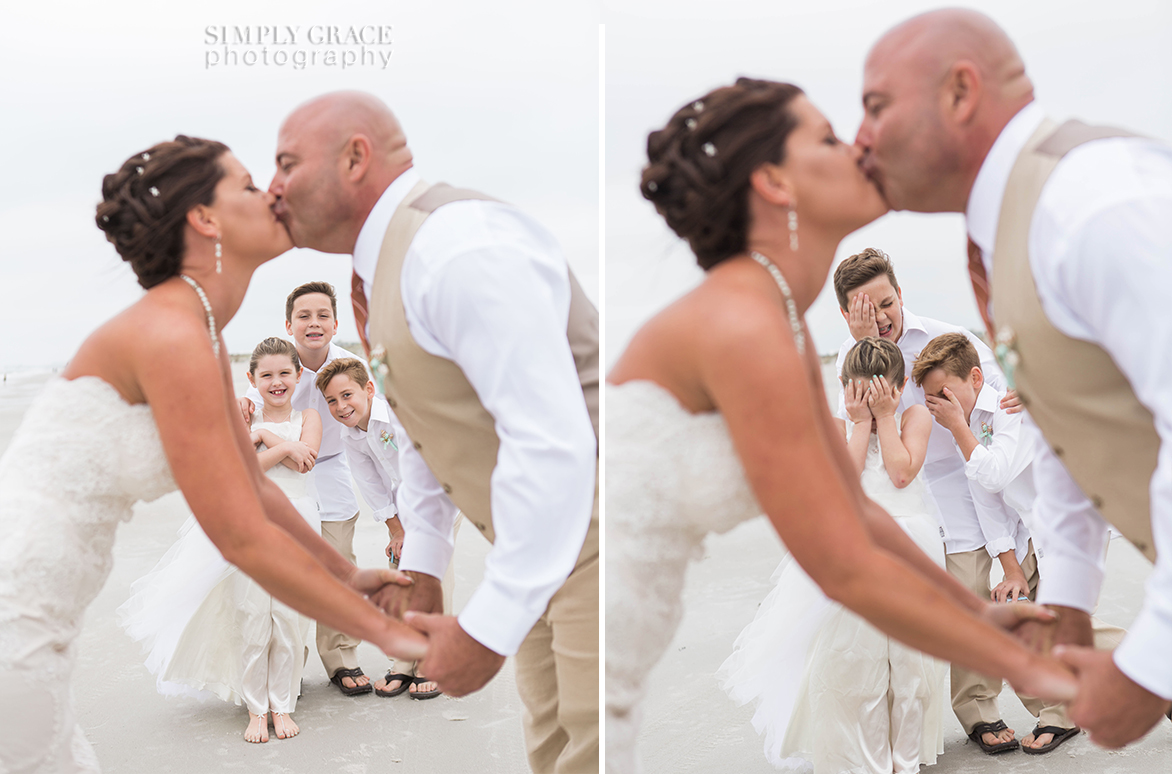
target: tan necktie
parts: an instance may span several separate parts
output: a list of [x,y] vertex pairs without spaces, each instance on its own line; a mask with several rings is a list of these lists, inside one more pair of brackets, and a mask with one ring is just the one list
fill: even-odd
[[352,272],[352,290],[351,297],[359,338],[363,348],[365,356],[369,361],[370,355],[370,348],[366,332],[368,315],[367,306],[367,299],[365,294],[363,281],[356,272]]
[[989,306],[990,294],[987,276],[983,262],[980,249],[970,237],[968,241],[968,266],[970,278],[980,314],[985,325],[989,342],[994,342],[995,332],[993,322],[989,315]]

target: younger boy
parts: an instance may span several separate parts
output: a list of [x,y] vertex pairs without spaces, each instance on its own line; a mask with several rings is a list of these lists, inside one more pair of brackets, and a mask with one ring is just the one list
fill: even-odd
[[[1023,413],[1009,414],[998,405],[1003,394],[985,382],[978,352],[965,335],[951,332],[932,339],[922,350],[912,370],[912,380],[924,390],[926,405],[936,422],[951,433],[956,448],[964,462],[964,469],[987,543],[984,550],[948,556],[949,570],[976,593],[1005,603],[1023,597],[1034,600],[1039,578],[1034,546],[1023,520],[1030,517],[1035,497],[1031,467],[1036,452],[1035,435],[1023,424]],[[1063,705],[1046,705],[1038,699],[1020,697],[1026,707],[1039,721],[1036,728],[1021,742],[1023,751],[1032,755],[1050,752],[1080,731],[1068,718]],[[1119,642],[1123,631],[1095,621],[1096,637],[1101,642]],[[989,577],[992,556],[1000,560],[1006,579],[990,592]],[[958,684],[954,667],[954,703],[965,698],[966,686]],[[973,693],[972,700],[979,703],[991,699]]]
[[[352,563],[356,563],[353,547],[354,529],[359,510],[341,440],[339,424],[325,420],[329,413],[320,392],[312,386],[316,373],[333,360],[340,358],[355,358],[354,354],[332,343],[337,331],[337,301],[334,288],[329,282],[315,281],[298,286],[287,297],[285,309],[287,333],[292,336],[303,368],[303,375],[294,392],[292,403],[296,410],[314,409],[324,418],[321,445],[312,473],[312,486],[319,505],[322,537]],[[357,663],[357,639],[319,623],[316,627],[316,646],[329,680],[347,695],[359,695],[371,692],[370,682]],[[239,404],[246,422],[250,424],[253,411],[261,404],[260,392],[251,387]]]
[[[331,361],[316,375],[316,386],[335,422],[330,424],[339,427],[352,475],[364,499],[373,510],[374,519],[386,523],[390,538],[386,551],[392,567],[396,567],[403,548],[404,530],[399,518],[395,498],[399,485],[398,444],[406,439],[384,396],[377,393],[364,363],[356,358],[343,358]],[[418,662],[393,661],[383,679],[375,683],[374,691],[378,696],[393,697],[408,691],[412,699],[429,699],[441,695],[438,686],[418,673]],[[452,610],[453,567],[450,562],[442,582],[444,613]]]

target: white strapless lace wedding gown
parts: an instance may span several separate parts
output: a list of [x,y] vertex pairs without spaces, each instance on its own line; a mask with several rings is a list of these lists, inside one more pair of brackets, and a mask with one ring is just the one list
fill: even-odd
[[[739,634],[732,654],[717,673],[723,687],[738,704],[754,704],[753,726],[764,738],[765,758],[777,769],[818,774],[910,774],[931,763],[943,752],[943,723],[947,700],[947,665],[886,636],[856,614],[829,600],[794,560],[787,555],[774,573],[775,586],[759,607],[753,621]],[[945,557],[933,504],[919,475],[904,489],[895,488],[884,467],[878,437],[871,435],[861,482],[864,493],[884,508],[927,555],[943,567]]]
[[53,379],[31,405],[0,462],[0,771],[14,774],[28,772],[98,772],[98,763],[74,716],[71,688],[75,646],[86,608],[99,593],[111,569],[113,543],[118,522],[129,520],[135,501],[150,501],[176,489],[149,406],[127,404],[112,386],[92,376],[73,380]]
[[619,386],[606,385],[606,675],[607,773],[622,774],[639,771],[635,745],[646,678],[671,641],[682,615],[681,595],[688,561],[701,555],[702,540],[710,533],[723,533],[761,513],[732,444],[723,418],[719,413],[691,414],[667,391],[648,381],[632,381]]

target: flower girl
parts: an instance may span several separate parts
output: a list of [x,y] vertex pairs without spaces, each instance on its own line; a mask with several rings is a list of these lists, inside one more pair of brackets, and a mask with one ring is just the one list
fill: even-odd
[[[776,768],[800,771],[896,774],[919,771],[920,764],[933,764],[943,749],[943,711],[947,704],[946,665],[890,639],[855,614],[828,599],[789,555],[774,574],[776,584],[759,609],[754,621],[740,634],[720,673],[724,689],[740,704],[755,702],[754,728],[765,737],[765,756]],[[861,339],[847,355],[842,373],[848,417],[844,427],[849,455],[860,473],[863,492],[886,510],[927,554],[943,566],[944,556],[933,504],[919,475],[933,422],[925,407],[915,404],[900,414],[896,412],[906,380],[903,355],[893,343],[876,337]]]
[[[267,742],[269,712],[278,738],[290,738],[300,731],[289,715],[294,711],[306,657],[309,620],[265,592],[255,581],[225,561],[192,518],[187,519],[177,541],[153,570],[131,586],[131,598],[119,608],[119,621],[131,637],[142,642],[147,653],[146,665],[157,677],[157,688],[163,695],[212,696],[246,706],[251,718],[244,736],[248,742]],[[263,396],[263,409],[253,417],[251,432],[261,466],[315,529],[320,529],[316,502],[307,492],[308,476],[320,445],[322,425],[316,410],[294,411],[290,401],[302,371],[296,351],[290,342],[274,337],[262,341],[251,355],[248,378]]]

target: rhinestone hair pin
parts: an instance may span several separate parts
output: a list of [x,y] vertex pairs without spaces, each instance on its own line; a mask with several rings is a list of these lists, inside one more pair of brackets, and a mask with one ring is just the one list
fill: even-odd
[[692,104],[693,109],[697,112],[702,112],[705,106],[702,101],[698,100]]
[[143,152],[142,157],[143,161],[149,161],[151,155],[147,152]]
[[693,118],[689,118],[684,121],[687,129],[692,130],[697,126],[697,120]]
[[647,185],[647,189],[653,193],[658,190],[658,184],[654,181],[649,181]]
[[710,142],[703,143],[702,149],[705,154],[710,157],[716,157],[717,150],[714,144]]
[[153,196],[158,197],[159,195],[159,189],[156,187],[152,186],[149,190],[152,195]]
[[141,176],[142,175],[144,174],[144,168],[140,166],[139,165],[136,169],[137,174]]

